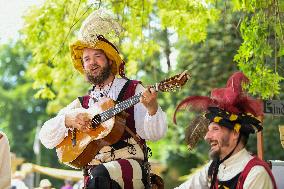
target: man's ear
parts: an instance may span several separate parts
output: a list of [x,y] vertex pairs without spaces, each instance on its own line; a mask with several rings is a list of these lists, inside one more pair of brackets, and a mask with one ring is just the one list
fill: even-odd
[[233,135],[233,139],[235,140],[239,140],[238,139],[240,136],[240,132],[238,132],[234,130],[232,131]]
[[109,61],[110,67],[112,65],[114,61],[110,59],[108,59]]

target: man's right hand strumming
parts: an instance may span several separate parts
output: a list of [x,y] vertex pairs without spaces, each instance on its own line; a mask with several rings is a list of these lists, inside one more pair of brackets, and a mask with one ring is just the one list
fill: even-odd
[[90,115],[87,113],[79,113],[75,115],[73,114],[75,113],[70,113],[72,114],[66,114],[65,117],[65,126],[69,128],[75,128],[83,132],[88,132],[90,130],[91,126],[91,122]]

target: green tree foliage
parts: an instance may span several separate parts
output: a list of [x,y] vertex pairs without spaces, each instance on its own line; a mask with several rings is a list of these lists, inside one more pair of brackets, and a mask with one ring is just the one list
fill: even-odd
[[[82,90],[86,89],[86,86],[82,80],[74,70],[71,63],[71,58],[69,54],[69,49],[68,45],[73,38],[70,34],[74,29],[74,27],[79,27],[76,24],[84,14],[88,12],[88,8],[85,1],[46,1],[42,7],[33,9],[25,18],[26,24],[22,31],[24,35],[24,42],[27,48],[31,49],[33,57],[29,65],[28,74],[30,77],[34,79],[33,88],[37,90],[35,97],[38,97],[46,99],[53,99],[53,101],[48,104],[48,112],[57,112],[62,106],[67,104],[70,100],[80,93],[82,94]],[[70,89],[74,89],[71,94]]]
[[32,90],[32,82],[25,77],[26,69],[31,58],[31,55],[22,42],[19,41],[0,46],[0,73],[1,77],[0,92],[1,99],[0,114],[0,127],[5,129],[8,133],[11,145],[11,151],[17,153],[18,156],[23,157],[27,160],[32,161],[34,160],[34,155],[32,147],[34,142],[35,130],[39,120],[47,119],[45,118],[46,101],[42,100],[37,100],[32,97],[36,91]]
[[[32,81],[26,77],[27,67],[32,58],[31,54],[25,45],[19,40],[16,42],[11,42],[0,46],[0,74],[1,76],[0,93],[1,100],[0,105],[0,128],[4,130],[8,135],[11,148],[11,152],[15,153],[19,157],[24,158],[25,162],[37,163],[36,156],[33,150],[33,146],[36,132],[36,127],[41,125],[43,121],[47,120],[46,110],[47,100],[35,99],[33,95],[37,92],[32,87]],[[54,161],[57,157],[55,152],[41,147],[41,164],[44,166],[57,167],[61,166],[58,161]],[[52,182],[56,184],[56,181]]]
[[251,84],[246,88],[253,94],[259,95],[263,98],[271,98],[279,95],[281,88],[280,83],[283,79],[283,60],[280,59],[284,54],[283,47],[284,43],[283,24],[283,17],[284,5],[283,1],[274,0],[260,1],[250,1],[240,0],[238,1],[234,1],[235,9],[238,11],[242,11],[243,16],[240,29],[242,35],[243,41],[242,45],[239,48],[238,52],[235,57],[235,60],[238,64],[240,68],[251,80]]
[[[173,45],[179,52],[177,70],[190,70],[191,78],[187,86],[175,95],[170,95],[164,98],[173,107],[166,109],[170,118],[173,114],[173,110],[179,102],[187,96],[196,95],[210,96],[210,92],[212,88],[223,87],[231,73],[237,70],[237,66],[232,63],[236,50],[241,43],[241,38],[240,34],[236,29],[238,22],[238,15],[228,11],[224,11],[221,16],[224,18],[213,24],[210,24],[207,29],[207,37],[204,42],[196,43],[192,43],[184,37],[180,39]],[[177,114],[177,125],[170,124],[170,128],[167,135],[167,140],[171,142],[171,146],[167,151],[167,157],[166,161],[169,168],[165,175],[166,180],[172,180],[169,184],[170,188],[176,186],[181,182],[177,182],[178,177],[189,173],[194,168],[201,165],[208,160],[208,148],[204,141],[198,144],[195,150],[189,152],[185,145],[184,139],[185,135],[184,131],[196,114],[188,111],[182,111]],[[180,168],[177,162],[180,162]]]
[[[104,1],[104,2],[89,4],[85,1],[64,1],[60,2],[53,0],[47,0],[42,7],[33,9],[25,16],[26,24],[22,31],[25,37],[25,43],[32,51],[33,57],[29,69],[29,74],[35,80],[33,87],[38,90],[36,97],[52,99],[49,103],[48,110],[51,112],[55,112],[73,98],[83,93],[87,86],[83,84],[82,78],[76,73],[72,67],[68,46],[72,42],[82,20],[92,11],[99,7],[111,8],[121,22],[126,31],[119,44],[123,52],[128,65],[127,68],[128,77],[137,73],[138,63],[144,62],[144,58],[153,56],[155,52],[159,51],[162,48],[154,42],[155,40],[151,35],[152,30],[162,27],[173,27],[181,36],[184,31],[189,39],[195,41],[204,40],[206,35],[206,25],[211,21],[216,20],[218,13],[214,8],[209,9],[203,4],[198,1],[185,1],[181,3],[171,3],[170,8],[168,2],[162,1],[157,2],[153,1],[115,1]],[[186,18],[194,18],[198,15],[203,15],[205,19],[201,22],[199,17],[186,22]],[[172,23],[167,18],[170,16],[174,19]],[[196,32],[191,29],[196,27]],[[74,89],[71,94],[70,89]],[[199,33],[199,35],[194,34]]]

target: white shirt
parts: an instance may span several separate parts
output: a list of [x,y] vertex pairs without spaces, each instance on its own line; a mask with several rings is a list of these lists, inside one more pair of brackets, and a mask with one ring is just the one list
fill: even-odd
[[[134,107],[134,116],[136,132],[142,139],[155,141],[163,137],[167,130],[166,115],[159,106],[155,115],[151,116],[148,114],[147,110],[142,103],[138,102]],[[66,107],[59,112],[57,116],[45,122],[40,131],[39,137],[43,145],[47,148],[51,149],[55,147],[62,142],[64,138],[68,133],[68,128],[65,127],[65,115],[75,109],[83,109],[78,99],[76,99]],[[122,88],[127,80],[122,78],[115,78],[110,88],[103,89],[107,91],[107,97],[112,98],[110,99],[116,100]],[[138,84],[134,93],[137,94],[144,91],[144,87],[140,84]],[[89,104],[89,108],[95,105],[90,98]]]
[[10,187],[11,183],[11,166],[10,149],[9,142],[5,134],[0,131],[0,136],[2,136],[0,139],[0,189],[6,189]]
[[22,180],[18,179],[12,179],[12,183],[11,186],[15,187],[17,189],[28,189],[28,188]]
[[[231,179],[238,174],[243,171],[248,162],[253,158],[246,149],[242,149],[242,150],[232,156],[223,162],[219,167],[217,176],[219,181],[226,181]],[[263,166],[254,166],[248,174],[245,180],[243,187],[245,189],[273,189],[273,185],[269,175]],[[208,181],[208,170],[210,165],[212,161],[211,161],[207,164],[196,173],[191,176],[186,182],[182,184],[175,189],[210,189],[210,184]]]

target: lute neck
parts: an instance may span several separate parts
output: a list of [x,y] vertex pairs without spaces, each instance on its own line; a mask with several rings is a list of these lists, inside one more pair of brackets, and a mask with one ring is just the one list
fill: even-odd
[[[101,122],[103,122],[109,119],[114,116],[130,107],[134,106],[135,104],[139,103],[140,99],[141,95],[142,97],[142,92],[139,93],[129,98],[128,99],[121,102],[120,102],[113,107],[106,111],[101,113],[100,115],[101,119]],[[157,84],[149,86],[150,88],[154,88],[157,92],[158,90],[158,82]]]
[[142,97],[142,92],[141,92],[129,98],[128,99],[121,102],[120,102],[113,107],[106,111],[101,113],[100,115],[101,117],[101,122],[103,122],[109,119],[114,116],[130,107],[135,105],[135,104],[139,103],[140,99],[141,95]]

